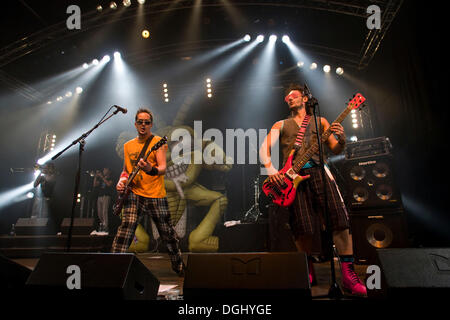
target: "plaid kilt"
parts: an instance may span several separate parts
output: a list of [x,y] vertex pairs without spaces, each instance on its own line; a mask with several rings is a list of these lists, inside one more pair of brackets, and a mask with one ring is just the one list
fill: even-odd
[[[289,207],[290,215],[289,223],[293,234],[295,238],[302,235],[312,235],[316,229],[314,223],[320,223],[320,230],[325,230],[326,222],[324,215],[324,204],[325,202],[323,190],[323,181],[320,167],[307,168],[300,171],[300,175],[310,175],[311,177],[301,182],[298,187],[296,197],[293,204]],[[335,181],[331,179],[325,172],[326,182],[326,188],[329,212],[333,231],[341,231],[349,228],[349,222],[347,210],[338,190],[338,187]]]
[[179,239],[171,223],[168,205],[167,198],[148,198],[137,195],[131,192],[124,204],[122,218],[122,222],[113,241],[112,248],[112,253],[123,253],[127,252],[135,233],[138,223],[138,218],[143,214],[148,214],[153,220],[164,243],[166,244],[171,261],[173,270],[176,272],[182,271],[183,262],[179,245]]

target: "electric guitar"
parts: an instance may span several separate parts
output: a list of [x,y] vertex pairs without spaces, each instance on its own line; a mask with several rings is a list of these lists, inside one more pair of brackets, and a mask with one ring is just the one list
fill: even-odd
[[[287,207],[291,205],[295,199],[297,187],[302,181],[310,177],[308,176],[301,176],[299,173],[305,164],[310,160],[312,155],[316,153],[319,148],[319,146],[316,139],[307,150],[303,152],[297,161],[293,164],[294,150],[291,151],[284,167],[278,172],[284,175],[283,182],[280,187],[278,184],[270,182],[267,178],[264,182],[262,188],[263,192],[269,197],[272,202],[280,206]],[[358,108],[366,99],[358,92],[350,101],[345,109],[333,123],[341,123],[352,110]],[[322,134],[321,139],[322,143],[326,142],[329,137],[332,133],[331,126]]]
[[[136,165],[132,172],[129,176],[125,185],[125,187],[124,191],[118,194],[118,197],[113,207],[113,211],[114,215],[120,215],[121,212],[125,201],[128,197],[131,191],[131,185],[133,180],[140,170],[140,168]],[[167,143],[167,136],[165,136],[162,138],[148,151],[143,159],[146,161],[151,152],[158,150],[161,146]]]

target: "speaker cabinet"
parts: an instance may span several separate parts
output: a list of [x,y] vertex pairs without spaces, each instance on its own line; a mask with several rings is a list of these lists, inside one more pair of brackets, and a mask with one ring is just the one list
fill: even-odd
[[185,300],[198,299],[239,298],[254,299],[266,297],[275,298],[292,298],[296,299],[303,298],[311,298],[311,294],[306,254],[302,253],[269,253],[217,253],[189,254],[187,262],[187,269],[185,275],[183,292]]
[[15,225],[15,229],[16,235],[46,235],[50,233],[49,222],[49,218],[19,218]]
[[[72,233],[72,235],[89,235],[95,228],[95,218],[74,218]],[[71,218],[64,218],[61,224],[61,230],[62,234],[68,234],[69,232]]]
[[346,198],[347,208],[351,211],[379,208],[397,208],[402,207],[401,196],[395,181],[394,170],[394,164],[392,155],[383,155],[381,156],[373,156],[360,158],[356,159],[346,160],[344,164],[344,179],[346,183]]
[[[130,300],[156,300],[160,282],[143,264],[134,254],[77,253],[44,253],[40,259],[34,270],[31,274],[26,284],[28,293],[32,296],[40,297],[63,298],[74,297],[95,299]],[[73,288],[68,284],[76,284],[77,275],[81,289]]]
[[407,249],[377,249],[377,264],[380,268],[381,272],[381,285],[379,289],[367,289],[369,298],[400,299],[417,300],[423,303],[423,300],[447,300],[450,293],[450,248],[409,248]]
[[405,215],[402,210],[379,210],[350,215],[350,222],[352,235],[355,261],[361,264],[371,264],[375,261],[376,255],[376,249],[387,248],[403,248],[408,246],[407,228]]
[[267,252],[267,231],[268,227],[267,223],[242,223],[228,227],[224,230],[219,242],[219,252]]

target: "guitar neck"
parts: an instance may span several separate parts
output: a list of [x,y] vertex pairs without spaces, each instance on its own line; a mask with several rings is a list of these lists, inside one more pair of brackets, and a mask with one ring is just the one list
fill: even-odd
[[[292,167],[295,172],[298,173],[317,151],[319,147],[317,140],[314,140],[310,147],[309,147],[307,151],[302,154],[300,159],[296,162],[294,164]],[[349,105],[338,117],[333,123],[341,123],[346,117],[350,112],[353,108]],[[329,137],[332,133],[331,129],[331,125],[322,135],[321,138],[321,142],[324,143]]]

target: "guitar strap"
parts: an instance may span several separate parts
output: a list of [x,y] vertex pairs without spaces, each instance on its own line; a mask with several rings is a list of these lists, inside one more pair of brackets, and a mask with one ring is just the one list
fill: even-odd
[[[151,141],[153,140],[154,136],[155,135],[151,135],[146,141],[137,159],[137,162],[139,162],[139,159],[143,158],[148,147]],[[137,163],[136,164],[137,166]]]
[[307,114],[304,118],[300,128],[299,129],[293,148],[295,153],[301,148],[303,140],[306,130],[306,128],[311,118],[311,116]]

